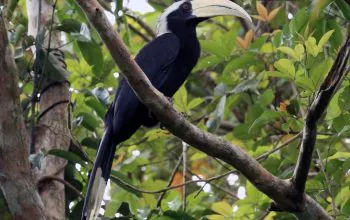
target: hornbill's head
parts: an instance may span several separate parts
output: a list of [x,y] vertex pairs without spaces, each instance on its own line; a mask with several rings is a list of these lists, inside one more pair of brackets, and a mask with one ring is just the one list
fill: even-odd
[[230,15],[240,17],[251,23],[252,21],[248,13],[242,8],[229,0],[179,0],[169,6],[161,16],[158,22],[158,36],[167,33],[180,33],[188,29],[192,29],[193,31],[198,23],[212,17],[224,15]]

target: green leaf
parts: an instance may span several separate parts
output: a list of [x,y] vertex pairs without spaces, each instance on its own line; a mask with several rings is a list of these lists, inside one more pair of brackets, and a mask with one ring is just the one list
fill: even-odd
[[272,43],[268,42],[270,43],[267,43],[263,44],[261,48],[260,49],[260,53],[264,53],[269,54],[276,52],[276,48],[274,47]]
[[348,87],[345,87],[344,91],[340,94],[339,100],[339,104],[341,105],[343,110],[348,111],[350,110],[350,95],[349,97],[350,91],[350,86],[346,86]]
[[81,28],[81,23],[79,21],[72,19],[64,19],[59,26],[55,28],[56,30],[63,31],[63,32],[70,33],[74,32],[79,33]]
[[350,152],[336,152],[335,154],[329,157],[328,156],[328,160],[341,159],[346,159],[350,158]]
[[309,10],[305,7],[300,9],[299,9],[291,22],[290,21],[289,27],[290,31],[293,35],[297,33],[301,33],[304,28],[307,24],[310,16]]
[[286,73],[281,72],[277,71],[266,71],[262,72],[267,76],[270,77],[274,77],[287,79],[292,80],[294,77]]
[[274,65],[277,69],[278,70],[283,73],[285,73],[294,78],[295,74],[295,69],[294,65],[290,60],[286,59],[281,59],[277,61],[276,61]]
[[287,47],[286,47],[282,46],[284,47],[279,47],[278,50],[285,54],[286,54],[296,60],[298,60],[298,58],[295,51],[291,48]]
[[90,148],[94,149],[98,149],[100,141],[100,140],[95,138],[89,137],[84,138],[81,142],[81,144]]
[[113,200],[109,201],[107,205],[106,206],[104,215],[105,217],[114,218],[116,213],[117,213],[118,210],[122,203],[118,197],[116,200]]
[[207,125],[209,133],[210,132],[214,132],[219,128],[220,124],[224,117],[225,107],[227,98],[225,94],[224,96],[222,96],[217,106],[216,107],[215,111],[211,114],[211,118],[207,121],[206,125]]
[[191,110],[202,104],[204,101],[204,99],[200,98],[196,98],[194,99],[189,102],[187,108],[188,106],[188,110]]
[[339,105],[339,97],[341,93],[339,93],[339,92],[335,94],[331,100],[331,101],[327,110],[327,114],[326,115],[325,120],[332,120],[340,115],[342,111]]
[[268,89],[261,95],[260,99],[260,103],[262,106],[266,106],[270,104],[271,104],[274,99],[275,96],[273,91],[272,89]]
[[242,69],[248,67],[248,66],[253,64],[256,62],[255,55],[251,54],[252,53],[248,53],[236,58],[231,60],[226,66],[223,72],[224,75],[229,74],[234,71],[238,69]]
[[332,31],[329,31],[325,34],[323,35],[318,44],[318,49],[321,50],[322,50],[323,47],[328,41],[334,32],[334,30],[330,30]]
[[231,206],[231,205],[224,201],[220,202],[217,202],[213,204],[212,203],[211,209],[217,213],[218,213],[226,217],[229,217],[233,215],[233,210]]
[[231,91],[231,93],[239,93],[247,91],[256,91],[259,85],[259,81],[257,80],[252,79],[250,80],[246,80],[237,85],[234,89],[234,90]]
[[[331,48],[338,49],[343,43],[344,39],[343,30],[343,26],[340,25],[337,21],[333,19],[329,19],[328,21],[327,19],[327,29],[331,29],[335,30],[334,34],[332,36],[329,41]],[[350,6],[348,6],[349,7],[350,9]],[[343,1],[345,0],[341,0]],[[349,15],[350,17],[350,14]]]
[[172,217],[170,218],[174,220],[178,219],[195,220],[195,218],[194,218],[187,213],[180,211],[175,211],[169,210],[165,212],[164,215],[165,216]]
[[305,49],[303,45],[301,44],[297,44],[295,47],[294,52],[295,50],[296,59],[301,62],[304,58],[305,54]]
[[225,57],[223,53],[222,52],[224,49],[221,44],[220,42],[212,40],[201,40],[200,43],[202,51],[210,53],[215,55],[223,59],[225,59]]
[[316,89],[320,86],[323,81],[323,80],[332,67],[333,63],[333,59],[331,58],[326,58],[328,59],[324,60],[316,65],[314,65],[310,71],[311,79],[314,85],[315,90]]
[[95,41],[93,40],[89,42],[76,41],[84,58],[89,65],[92,66],[93,73],[94,73],[97,78],[99,78],[101,75],[103,67],[103,63],[104,63],[102,51],[100,45]]
[[213,66],[220,64],[223,60],[221,57],[215,55],[211,55],[211,56],[206,57],[199,60],[199,61],[193,70],[193,72],[195,72],[206,69]]
[[174,106],[176,107],[178,111],[187,113],[187,91],[185,85],[182,85],[178,91],[177,91],[173,97],[174,102]]
[[248,131],[250,133],[256,131],[261,128],[267,124],[275,121],[283,116],[283,114],[282,112],[270,111],[264,111],[261,116],[255,120],[251,126]]
[[15,32],[12,36],[11,38],[11,42],[14,44],[16,44],[21,40],[24,35],[26,31],[26,27],[24,25],[20,24],[17,26],[16,27]]
[[313,37],[309,37],[307,41],[305,43],[307,52],[310,54],[314,57],[316,57],[318,54],[320,50],[317,44],[316,43],[316,39]]
[[12,17],[13,13],[18,5],[19,1],[20,0],[9,0],[7,3],[7,8],[6,13],[8,21],[10,21]]
[[228,218],[223,217],[225,216],[219,215],[207,215],[206,217],[210,220],[225,220]]
[[78,42],[91,42],[91,34],[89,28],[86,23],[82,23],[80,26],[80,30],[77,32],[71,32],[71,36],[75,38]]
[[85,103],[96,112],[99,117],[103,120],[105,115],[107,111],[107,109],[94,97],[89,97],[85,99]]
[[98,126],[99,128],[99,123],[95,118],[95,117],[88,113],[84,112],[78,114],[79,117],[82,117],[82,125],[87,129],[91,131],[95,131]]
[[70,152],[63,150],[57,149],[53,149],[48,152],[49,155],[53,155],[67,160],[73,163],[77,163],[85,167],[87,167],[87,162],[83,160],[76,154],[72,152]]
[[308,91],[313,92],[315,89],[314,84],[311,79],[305,76],[303,76],[299,77],[301,76],[297,77],[296,81],[295,81],[297,85],[298,86]]
[[346,1],[342,0],[335,0],[335,1],[338,6],[338,7],[342,13],[345,18],[349,21],[350,21],[350,6]]
[[261,48],[268,38],[268,36],[262,36],[257,39],[251,44],[250,49],[254,49],[259,50]]

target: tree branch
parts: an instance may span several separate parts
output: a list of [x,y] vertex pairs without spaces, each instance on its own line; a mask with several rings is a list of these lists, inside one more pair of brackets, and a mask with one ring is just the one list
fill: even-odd
[[47,181],[56,181],[61,183],[66,186],[72,190],[80,197],[84,199],[84,197],[81,192],[77,189],[70,183],[63,179],[59,178],[55,176],[45,176],[41,177],[38,181],[37,185],[38,185],[39,188],[40,186],[40,185],[46,182]]
[[120,37],[108,22],[106,17],[103,12],[103,8],[94,0],[76,0],[88,17],[90,21],[97,30],[112,56],[140,100],[156,115],[160,122],[166,126],[169,131],[183,140],[190,145],[209,155],[220,159],[233,166],[238,170],[253,184],[260,190],[276,202],[281,209],[296,212],[300,215],[305,215],[320,216],[324,219],[330,219],[326,212],[311,198],[306,195],[306,207],[298,207],[293,198],[295,194],[289,181],[282,180],[273,175],[264,168],[254,159],[239,147],[221,138],[209,133],[204,132],[189,122],[179,113],[175,110],[164,95],[154,88],[147,77],[132,58]]
[[162,193],[178,188],[189,185],[190,184],[202,182],[209,183],[212,181],[220,179],[223,177],[237,171],[230,171],[221,175],[213,177],[206,179],[202,179],[187,181],[181,184],[176,185],[167,187],[159,190],[152,191],[148,190],[140,189],[135,186],[131,185],[127,183],[121,179],[115,176],[111,176],[111,179],[113,179],[125,186],[133,190],[141,193],[150,194],[157,194]]
[[256,158],[257,161],[261,161],[264,160],[269,157],[269,156],[277,151],[278,151],[287,146],[292,142],[302,136],[302,132],[299,133],[293,137],[289,139],[280,145],[273,149],[263,154]]
[[[167,187],[169,187],[173,181],[178,169],[182,162],[183,157],[182,153],[181,156],[180,156],[176,165],[169,179]],[[162,192],[162,194],[158,197],[157,202],[157,206],[155,207],[159,208],[161,207],[161,203],[164,197],[166,192]]]
[[309,170],[316,141],[317,131],[317,123],[320,118],[323,114],[327,108],[332,98],[337,91],[341,84],[346,74],[345,70],[350,56],[350,38],[348,37],[346,42],[339,52],[338,56],[332,67],[332,68],[325,80],[322,84],[306,116],[301,147],[296,167],[293,175],[292,182],[299,197],[299,200],[302,201],[305,189],[305,185],[307,180]]
[[126,11],[126,16],[130,18],[139,24],[152,38],[153,40],[156,36],[156,34],[151,27],[147,24],[139,17],[130,11],[128,11],[130,10]]

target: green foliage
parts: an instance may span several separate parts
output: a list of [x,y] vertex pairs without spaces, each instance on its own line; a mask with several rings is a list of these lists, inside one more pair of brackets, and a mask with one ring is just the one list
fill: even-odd
[[[247,31],[243,29],[239,21],[230,17],[219,17],[210,22],[201,24],[197,31],[202,50],[201,57],[191,76],[174,96],[174,107],[201,129],[223,136],[227,140],[241,147],[254,157],[262,155],[302,131],[304,115],[320,85],[332,66],[346,31],[345,23],[349,21],[350,7],[342,0],[335,0],[322,5],[313,4],[309,1],[291,1],[287,4],[282,1],[275,1],[269,5],[268,11],[281,7],[275,18],[268,22],[260,21],[259,28],[252,39],[244,38],[246,48],[242,48],[235,42],[238,35],[243,39]],[[197,184],[188,185],[187,208],[183,213],[181,189],[167,191],[158,210],[157,201],[159,194],[142,193],[130,187],[130,184],[141,190],[154,191],[164,189],[182,151],[182,142],[167,131],[159,128],[150,129],[142,128],[118,148],[111,177],[110,198],[104,207],[106,218],[111,219],[117,214],[132,219],[168,220],[175,219],[260,219],[268,208],[271,201],[253,186],[241,175],[234,182],[224,177],[211,183],[210,191],[205,191]],[[65,32],[67,46],[62,48],[65,52],[72,94],[72,136],[82,147],[83,153],[54,150],[46,153],[67,160],[66,179],[84,193],[87,189],[88,172],[91,168],[104,128],[103,119],[122,75],[95,30],[91,28],[81,10],[73,0],[58,1],[56,13],[57,20],[52,29]],[[336,204],[338,219],[348,219],[350,215],[349,140],[350,130],[349,79],[344,84],[332,101],[319,126],[316,147],[321,152],[321,159],[315,153],[306,191],[332,215],[332,202]],[[33,85],[28,72],[33,63],[32,56],[26,50],[32,41],[26,36],[27,24],[24,1],[11,0],[9,4],[11,24],[10,38],[14,48],[21,82],[21,99],[26,119],[30,119],[30,101]],[[261,161],[262,165],[275,175],[285,179],[291,177],[298,153],[298,139]],[[228,166],[213,159],[191,147],[188,152],[188,168],[194,173],[206,178],[227,172]],[[113,27],[119,30],[133,57],[147,42],[129,26],[132,26],[146,36],[151,37],[136,21],[126,16],[124,12]],[[75,193],[67,189],[67,219],[79,219],[82,201]],[[149,0],[155,11],[144,15],[136,14],[154,29],[160,12],[164,10],[163,2]],[[272,212],[264,219],[294,219],[290,214]],[[239,187],[245,188],[247,196],[239,200],[221,189],[237,194]],[[244,6],[252,14],[256,14],[254,1],[248,1]],[[116,14],[123,9],[121,1],[117,1]],[[51,61],[49,66],[57,74],[61,73]],[[0,197],[0,210],[6,210],[6,205]],[[183,180],[174,178],[173,185],[180,184]],[[164,4],[171,4],[171,0],[163,0]]]

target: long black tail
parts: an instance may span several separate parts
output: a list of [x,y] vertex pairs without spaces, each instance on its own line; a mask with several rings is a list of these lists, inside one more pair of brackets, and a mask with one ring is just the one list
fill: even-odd
[[93,169],[89,178],[88,188],[84,202],[83,210],[82,215],[82,220],[93,220],[97,218],[103,197],[104,193],[110,174],[117,143],[113,142],[112,132],[110,127],[107,127],[99,147],[96,160],[94,164]]

